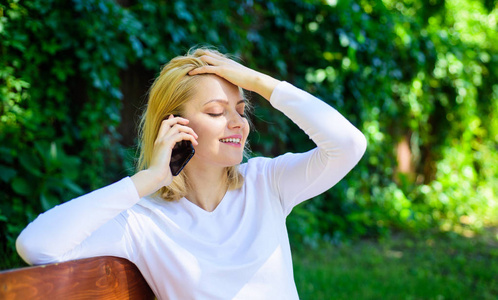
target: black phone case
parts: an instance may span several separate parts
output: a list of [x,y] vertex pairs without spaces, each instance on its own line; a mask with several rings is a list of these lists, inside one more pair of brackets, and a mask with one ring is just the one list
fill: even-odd
[[182,170],[195,153],[195,151],[190,141],[185,141],[185,140],[175,144],[174,149],[173,147],[170,163],[170,169],[173,176],[177,176]]

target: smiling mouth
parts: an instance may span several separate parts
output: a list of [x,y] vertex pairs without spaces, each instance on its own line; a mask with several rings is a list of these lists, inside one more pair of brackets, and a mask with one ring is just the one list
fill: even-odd
[[231,143],[240,144],[241,140],[240,138],[229,138],[225,139],[220,139],[220,142],[225,143]]

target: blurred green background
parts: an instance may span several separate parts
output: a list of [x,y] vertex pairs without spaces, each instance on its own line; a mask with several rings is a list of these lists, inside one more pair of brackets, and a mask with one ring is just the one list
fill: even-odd
[[[498,222],[498,6],[497,0],[357,0],[231,1],[35,0],[25,1],[3,0],[0,5],[0,269],[23,266],[13,246],[18,233],[40,213],[60,203],[133,173],[138,116],[146,101],[146,91],[164,63],[195,45],[215,45],[220,51],[235,54],[244,64],[305,89],[335,107],[366,135],[368,142],[367,152],[357,167],[343,180],[327,192],[295,208],[287,222],[293,248],[317,249],[322,243],[337,245],[356,238],[383,238],[397,232],[449,232],[457,236],[471,238]],[[258,96],[253,94],[255,131],[250,134],[253,155],[275,156],[289,151],[299,152],[311,149],[314,145],[297,127]]]

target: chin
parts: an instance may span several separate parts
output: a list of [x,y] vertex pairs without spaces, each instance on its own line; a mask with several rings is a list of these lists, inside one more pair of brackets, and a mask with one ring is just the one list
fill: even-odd
[[228,163],[226,166],[226,167],[230,167],[239,165],[242,161],[242,159],[234,161]]
[[242,162],[243,157],[242,156],[240,157],[231,159],[227,159],[226,164],[227,167],[230,167],[238,165]]

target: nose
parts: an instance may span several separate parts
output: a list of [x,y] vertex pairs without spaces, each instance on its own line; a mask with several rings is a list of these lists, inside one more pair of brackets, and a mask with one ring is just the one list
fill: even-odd
[[246,120],[236,111],[232,112],[231,111],[228,121],[228,126],[230,129],[243,128],[246,126]]

